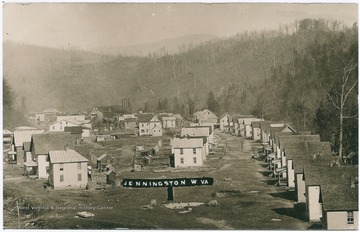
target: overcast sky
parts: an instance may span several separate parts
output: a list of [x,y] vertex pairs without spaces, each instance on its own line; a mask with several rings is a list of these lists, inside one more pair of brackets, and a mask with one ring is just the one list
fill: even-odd
[[3,7],[3,39],[8,40],[51,47],[65,47],[70,46],[83,49],[89,49],[101,46],[117,46],[139,44],[192,34],[209,34],[217,36],[230,36],[240,32],[267,29],[277,29],[280,24],[287,24],[303,18],[324,18],[338,20],[349,26],[356,22],[358,10],[356,4],[270,4],[228,3],[224,4],[186,3],[171,4],[167,3],[128,4],[122,3],[35,3],[29,4],[5,3]]

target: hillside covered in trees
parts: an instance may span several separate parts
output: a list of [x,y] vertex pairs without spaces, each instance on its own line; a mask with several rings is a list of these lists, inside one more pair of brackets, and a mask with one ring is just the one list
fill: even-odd
[[[134,110],[157,111],[170,111],[188,116],[198,109],[208,107],[219,115],[225,112],[232,113],[252,114],[271,120],[280,120],[291,122],[300,130],[310,130],[321,134],[322,139],[332,141],[334,148],[339,148],[339,139],[345,141],[344,150],[357,150],[358,109],[357,100],[358,89],[357,80],[358,72],[357,25],[348,28],[335,21],[305,19],[292,24],[283,26],[276,31],[264,31],[239,34],[230,38],[213,40],[194,47],[190,47],[177,54],[169,54],[164,50],[155,54],[150,54],[146,57],[129,57],[119,56],[115,58],[95,54],[25,46],[4,44],[4,73],[15,92],[18,100],[23,98],[27,108],[33,110],[42,110],[48,107],[56,107],[62,110],[81,110],[88,109],[95,105],[113,105],[120,104],[122,98],[129,98]],[[340,130],[344,130],[344,139],[338,137]]]

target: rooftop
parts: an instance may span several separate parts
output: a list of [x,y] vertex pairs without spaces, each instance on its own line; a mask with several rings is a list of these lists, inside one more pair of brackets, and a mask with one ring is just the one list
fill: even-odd
[[299,156],[293,157],[293,161],[294,171],[296,173],[303,173],[303,171],[305,167],[314,166],[330,166],[330,162],[335,160],[337,158],[334,156],[326,156],[318,157],[315,159],[310,155],[308,156]]
[[339,211],[358,211],[358,186],[354,187],[350,187],[350,183],[347,183],[338,185],[331,184],[327,184],[321,185],[321,196],[323,205],[323,209],[326,211],[334,210]]
[[15,145],[16,147],[23,146],[23,143],[26,142],[30,142],[33,134],[40,134],[44,133],[44,131],[39,129],[35,130],[15,130],[14,133],[14,139]]
[[173,148],[196,148],[203,147],[203,139],[201,138],[188,138],[184,137],[186,138],[174,138],[171,140],[171,144]]
[[154,116],[153,114],[142,114],[138,115],[138,122],[141,123],[146,123],[150,121]]
[[185,135],[194,136],[209,136],[211,133],[211,127],[184,127],[182,128],[181,129],[181,136],[187,136]]
[[349,184],[350,186],[350,178],[354,179],[359,176],[358,175],[358,167],[356,166],[305,166],[304,169],[304,173],[305,181],[306,185],[311,185],[334,184]]
[[71,149],[66,149],[68,150],[63,150],[49,151],[50,163],[66,163],[83,162],[87,162],[88,160],[75,151]]
[[329,142],[300,142],[298,143],[292,143],[286,144],[285,149],[284,148],[286,158],[289,159],[300,156],[310,156],[313,158],[314,154],[326,156],[330,156],[332,155],[331,151],[331,147]]
[[103,154],[98,158],[96,159],[99,161],[100,161],[106,157],[107,157],[107,154]]
[[32,137],[32,145],[36,153],[36,155],[43,154],[48,154],[50,150],[51,151],[58,150],[63,150],[66,145],[70,146],[73,145],[77,137],[76,135],[73,135],[68,132],[63,132],[59,133],[55,133],[39,134],[34,134]]
[[320,135],[297,135],[291,134],[277,133],[275,136],[275,140],[278,145],[279,143],[281,148],[285,148],[290,144],[295,143],[314,142],[320,142]]

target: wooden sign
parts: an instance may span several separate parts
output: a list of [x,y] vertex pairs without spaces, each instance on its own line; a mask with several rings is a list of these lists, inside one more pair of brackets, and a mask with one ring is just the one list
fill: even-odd
[[187,178],[165,179],[125,179],[121,182],[123,187],[139,188],[144,188],[165,187],[187,187],[194,186],[209,185],[213,185],[213,178],[205,177],[201,177],[203,178]]

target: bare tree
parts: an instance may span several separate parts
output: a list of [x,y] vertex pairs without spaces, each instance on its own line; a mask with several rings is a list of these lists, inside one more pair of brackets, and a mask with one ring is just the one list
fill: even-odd
[[343,147],[344,119],[354,118],[358,115],[350,115],[346,109],[349,96],[355,88],[357,86],[358,80],[355,74],[356,69],[358,64],[352,60],[346,64],[344,68],[340,71],[338,75],[342,75],[338,83],[332,87],[330,91],[326,91],[327,96],[332,104],[339,113],[339,143],[338,154],[341,162],[343,158]]

